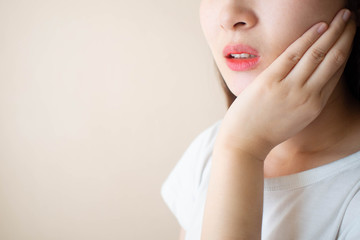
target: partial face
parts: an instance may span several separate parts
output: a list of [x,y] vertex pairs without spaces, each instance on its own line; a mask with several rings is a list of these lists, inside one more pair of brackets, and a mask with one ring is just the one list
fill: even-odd
[[346,2],[345,0],[202,0],[200,8],[200,19],[202,28],[216,63],[229,88],[236,96],[262,72],[267,67],[292,43],[316,23],[323,21],[330,23],[338,11],[344,7]]

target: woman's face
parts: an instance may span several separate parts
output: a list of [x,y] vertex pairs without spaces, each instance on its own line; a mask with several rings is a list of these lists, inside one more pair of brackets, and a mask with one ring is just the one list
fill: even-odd
[[346,0],[236,0],[202,0],[200,7],[200,19],[203,31],[217,65],[229,88],[236,96],[258,75],[267,67],[293,42],[316,23],[323,21],[330,23],[338,11],[345,6]]

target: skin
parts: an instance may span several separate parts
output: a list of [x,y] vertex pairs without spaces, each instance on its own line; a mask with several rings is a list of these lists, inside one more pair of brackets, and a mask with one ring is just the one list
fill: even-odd
[[[200,20],[203,31],[216,63],[226,82],[230,89],[236,96],[280,55],[288,46],[302,35],[307,30],[316,23],[323,21],[330,23],[333,18],[338,11],[345,6],[345,0],[340,0],[332,1],[330,5],[327,0],[298,0],[244,1],[226,0],[228,1],[210,0],[202,0],[200,7]],[[244,72],[235,72],[230,70],[225,63],[222,53],[223,48],[229,43],[240,43],[247,44],[258,50],[261,60],[260,65],[252,71]],[[247,22],[243,25],[239,24],[234,26],[237,22]]]
[[[344,1],[337,0],[328,5],[328,0],[270,0],[266,1],[212,0],[203,0],[200,9],[201,22],[204,33],[219,69],[231,91],[238,96],[225,115],[214,147],[210,180],[205,209],[202,233],[202,239],[261,239],[261,228],[263,189],[264,177],[275,177],[302,171],[325,164],[358,151],[360,147],[356,140],[360,137],[360,109],[356,102],[347,95],[342,85],[341,76],[351,49],[351,45],[356,29],[354,21],[345,19]],[[229,43],[240,43],[247,44],[258,50],[261,60],[255,69],[243,72],[235,72],[227,67],[221,50]]]

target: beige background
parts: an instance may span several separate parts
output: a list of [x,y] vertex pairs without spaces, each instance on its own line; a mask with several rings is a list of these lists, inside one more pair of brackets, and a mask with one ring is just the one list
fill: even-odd
[[139,0],[135,1],[113,0],[57,0],[0,0],[0,228],[0,240],[112,240],[177,239],[179,226],[160,197],[160,186],[192,139],[201,131],[223,116],[225,109],[225,102],[214,73],[211,56],[201,31],[198,19],[198,1]]

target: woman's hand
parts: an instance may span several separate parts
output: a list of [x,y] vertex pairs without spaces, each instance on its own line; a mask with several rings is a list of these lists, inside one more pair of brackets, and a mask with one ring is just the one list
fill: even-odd
[[[326,23],[318,23],[310,29],[291,45],[240,94],[229,109],[223,121],[218,140],[225,146],[252,154],[257,154],[258,158],[263,158],[272,148],[299,132],[312,122],[321,112],[340,78],[350,53],[352,43],[356,30],[355,21],[349,21],[350,10],[341,10],[333,20],[328,29]],[[259,152],[259,147],[264,150]]]
[[264,174],[263,169],[266,156],[272,148],[301,131],[319,115],[329,98],[342,74],[349,54],[356,29],[354,21],[348,21],[349,10],[342,10],[336,16],[325,33],[327,27],[325,23],[316,24],[297,40],[249,85],[238,97],[229,109],[223,121],[214,147],[210,179],[206,202],[201,239],[208,240],[231,239],[261,239],[262,206]]

